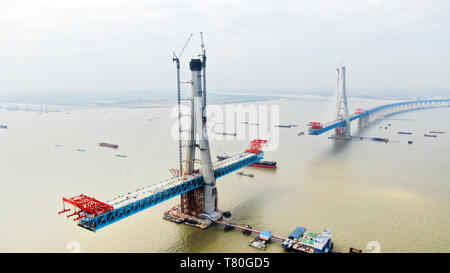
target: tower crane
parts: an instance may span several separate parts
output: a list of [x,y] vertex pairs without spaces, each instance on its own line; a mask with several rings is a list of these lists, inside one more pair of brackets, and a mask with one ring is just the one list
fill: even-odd
[[182,117],[181,110],[181,97],[180,76],[180,59],[193,35],[193,33],[191,33],[181,50],[177,56],[175,52],[173,52],[173,60],[176,64],[177,74],[177,93],[178,113],[179,135],[179,170],[180,170],[179,174],[181,175],[183,174],[183,170],[182,147],[182,138],[181,115]]
[[205,46],[203,33],[201,32],[200,31],[201,40],[202,54],[201,54],[203,66],[203,76],[202,74],[203,80],[203,87],[204,99],[203,101],[204,111],[206,111],[206,72],[206,51]]

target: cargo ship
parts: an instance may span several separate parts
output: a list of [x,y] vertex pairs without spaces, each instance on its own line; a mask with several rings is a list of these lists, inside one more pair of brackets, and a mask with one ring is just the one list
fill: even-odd
[[232,133],[222,132],[217,132],[215,133],[221,135],[236,136],[237,134],[236,133]]
[[386,144],[389,140],[386,138],[375,137],[371,138],[372,140],[373,141],[377,141],[386,142]]
[[252,125],[254,125],[259,126],[259,122],[255,123],[251,123],[247,121],[243,122],[241,122],[241,124]]
[[437,137],[437,135],[424,134],[424,137]]
[[[277,162],[275,161],[258,161],[258,162],[248,165],[250,166],[264,168],[276,169],[277,167]],[[223,155],[217,155],[216,157],[219,161],[224,160],[229,158],[231,157],[225,154],[221,154]]]
[[99,146],[100,146],[112,148],[117,149],[118,147],[118,145],[116,144],[112,144],[101,142],[100,141]]
[[303,227],[298,227],[289,235],[288,239],[284,240],[282,244],[282,247],[289,250],[292,250],[304,253],[328,253],[332,251],[333,247],[333,243],[331,240],[331,232],[324,229],[322,233],[320,234],[305,231],[307,229]]
[[277,162],[275,161],[259,161],[255,163],[250,165],[251,166],[257,167],[264,168],[276,169],[277,167]]
[[410,135],[413,133],[409,132],[405,132],[399,131],[398,134],[403,134]]

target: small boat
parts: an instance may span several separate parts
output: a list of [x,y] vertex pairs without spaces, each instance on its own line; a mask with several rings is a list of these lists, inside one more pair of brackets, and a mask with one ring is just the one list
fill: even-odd
[[234,229],[234,227],[228,224],[226,226],[225,224],[224,231],[227,232]]
[[243,176],[254,177],[254,174],[247,174],[241,171],[242,172],[238,172],[235,174]]
[[238,134],[235,133],[231,133],[221,132],[217,132],[215,133],[221,135],[235,136]]
[[2,129],[6,129],[9,127],[6,125],[0,125],[0,128]]
[[127,156],[126,155],[122,155],[119,154],[115,156],[118,157],[127,158]]
[[259,123],[251,123],[247,121],[243,122],[240,123],[242,124],[253,125],[257,125],[258,127]]
[[231,156],[224,154],[219,154],[221,155],[217,155],[216,157],[219,161],[227,159],[231,157]]
[[440,134],[445,134],[445,132],[441,131],[429,131],[429,133]]
[[86,151],[82,149],[77,149],[77,151],[84,152]]
[[259,249],[266,250],[267,247],[264,241],[258,240],[256,240],[252,242],[247,243],[251,246]]
[[267,247],[266,244],[269,243],[272,236],[272,232],[262,231],[259,236],[257,236],[253,242],[249,242],[249,245],[256,248],[264,250],[266,250]]
[[437,137],[437,135],[424,134],[424,137]]
[[231,213],[228,211],[224,211],[223,214],[223,216],[228,218],[231,217]]

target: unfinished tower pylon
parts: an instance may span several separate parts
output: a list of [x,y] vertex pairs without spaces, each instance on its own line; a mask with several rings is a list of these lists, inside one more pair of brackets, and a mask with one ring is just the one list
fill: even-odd
[[[198,227],[205,228],[214,221],[222,217],[222,212],[218,209],[217,198],[217,190],[207,132],[206,99],[206,55],[203,47],[202,58],[197,58],[191,59],[189,65],[192,77],[191,84],[192,88],[190,109],[191,113],[189,136],[186,147],[187,147],[184,172],[183,175],[189,175],[200,172],[203,177],[203,184],[202,186],[181,194],[181,200],[180,205],[175,207],[168,211],[165,215],[167,220],[167,215],[186,222]],[[199,169],[194,168],[196,163],[202,164]],[[200,160],[195,158],[200,155]]]
[[[187,174],[191,173],[201,171],[204,181],[204,185],[191,191],[182,194],[181,199],[181,212],[196,217],[204,217],[216,219],[220,218],[221,214],[217,207],[217,192],[216,183],[214,175],[206,127],[207,123],[205,98],[202,86],[202,70],[205,67],[201,59],[192,59],[190,62],[190,68],[192,75],[192,84],[191,117],[190,136],[188,141],[185,167]],[[199,151],[201,168],[198,170],[194,169],[195,163],[196,149],[200,150]]]

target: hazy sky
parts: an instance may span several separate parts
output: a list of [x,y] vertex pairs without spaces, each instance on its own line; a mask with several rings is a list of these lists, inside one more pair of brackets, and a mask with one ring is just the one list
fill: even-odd
[[232,0],[209,1],[191,0],[178,1],[168,0],[51,0],[28,1],[23,0],[0,0],[0,91],[44,91],[48,92],[166,90],[175,89],[175,67],[171,59],[173,51],[181,47],[191,32],[196,33],[183,56],[183,80],[190,78],[187,70],[188,60],[200,51],[199,32],[204,31],[208,56],[208,86],[210,90],[249,90],[262,89],[287,90],[334,89],[336,84],[336,67],[344,57],[348,70],[348,88],[368,90],[405,90],[450,89],[450,1],[446,0],[291,0],[256,1]]

